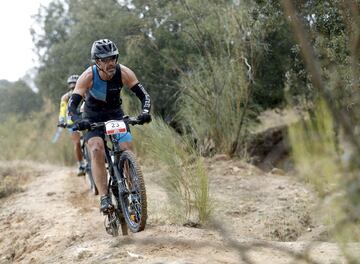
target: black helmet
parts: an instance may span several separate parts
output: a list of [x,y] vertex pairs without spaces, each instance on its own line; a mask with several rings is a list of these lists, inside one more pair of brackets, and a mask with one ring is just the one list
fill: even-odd
[[91,59],[93,60],[105,58],[119,54],[118,50],[115,44],[111,40],[107,39],[101,39],[94,42],[91,49]]

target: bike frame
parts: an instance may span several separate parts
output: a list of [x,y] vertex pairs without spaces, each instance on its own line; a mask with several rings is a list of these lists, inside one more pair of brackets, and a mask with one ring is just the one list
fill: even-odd
[[[115,164],[119,163],[121,153],[125,150],[121,149],[118,141],[112,136],[105,135],[104,144],[106,163],[107,161],[107,169],[109,173],[108,191],[109,193],[112,186],[113,186],[113,182],[117,182],[119,188],[118,188],[120,192],[119,195],[123,195],[125,192],[124,181],[124,177],[122,177],[122,171],[119,171],[119,169]],[[106,144],[111,141],[111,147],[110,147]],[[116,197],[117,199],[120,197]]]

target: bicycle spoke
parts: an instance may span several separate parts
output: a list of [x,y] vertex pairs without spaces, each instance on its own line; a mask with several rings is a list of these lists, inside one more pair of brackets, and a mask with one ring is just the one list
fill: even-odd
[[144,229],[145,227],[147,215],[146,197],[144,181],[143,182],[142,174],[136,162],[135,158],[131,152],[125,151],[123,156],[121,158],[121,163],[120,163],[122,171],[123,181],[124,188],[127,189],[121,199],[124,216],[129,228],[133,232],[138,232]]

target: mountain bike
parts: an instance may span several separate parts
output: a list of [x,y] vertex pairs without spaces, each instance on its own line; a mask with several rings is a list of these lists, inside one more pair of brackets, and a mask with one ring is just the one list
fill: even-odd
[[85,142],[83,132],[80,138],[81,147],[81,151],[83,155],[85,162],[85,178],[89,188],[92,194],[97,195],[98,195],[98,190],[94,181],[91,169],[91,157],[86,145]]
[[147,207],[146,192],[144,180],[140,167],[133,152],[129,150],[124,150],[120,149],[119,140],[126,134],[128,125],[140,125],[138,118],[125,116],[122,120],[110,120],[106,122],[98,122],[90,124],[90,130],[97,128],[103,129],[104,135],[104,142],[106,163],[106,167],[108,174],[108,192],[111,196],[114,207],[106,216],[104,224],[107,233],[114,236],[118,236],[118,232],[120,225],[122,230],[122,235],[127,235],[127,227],[132,232],[139,232],[145,229],[147,217]]

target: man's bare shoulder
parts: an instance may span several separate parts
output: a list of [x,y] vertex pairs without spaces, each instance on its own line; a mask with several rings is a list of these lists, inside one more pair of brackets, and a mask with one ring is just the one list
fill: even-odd
[[92,87],[93,78],[93,74],[92,67],[90,66],[82,73],[77,81],[74,91],[74,93],[81,94],[79,95],[85,96],[86,91]]
[[130,88],[138,82],[137,78],[135,74],[131,69],[124,65],[120,64],[121,73],[122,77],[123,83]]
[[91,66],[87,68],[80,76],[78,80],[79,81],[92,81],[93,75],[92,67]]

